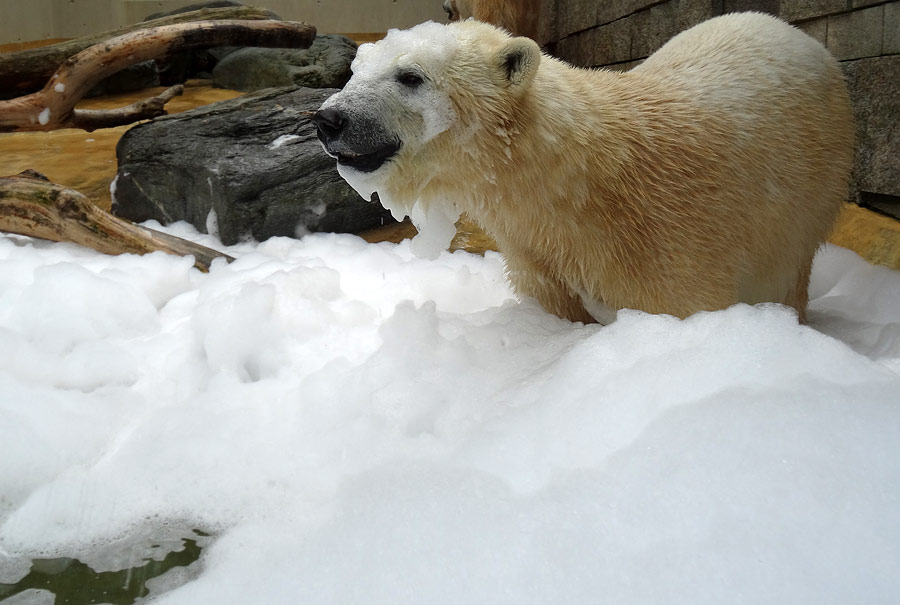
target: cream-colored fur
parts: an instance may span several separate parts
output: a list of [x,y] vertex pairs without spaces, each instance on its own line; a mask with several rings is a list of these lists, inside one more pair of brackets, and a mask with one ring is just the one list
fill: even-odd
[[471,18],[498,26],[515,35],[535,38],[537,34],[537,27],[540,8],[539,0],[444,0],[444,7],[451,21],[464,20]]
[[375,120],[387,113],[402,144],[398,153],[368,177],[381,196],[423,205],[454,202],[495,238],[507,262],[509,278],[519,294],[535,297],[548,311],[575,321],[608,320],[585,310],[632,308],[684,317],[698,311],[721,309],[736,303],[780,302],[795,308],[802,320],[806,309],[808,280],[813,256],[830,231],[847,192],[852,152],[852,117],[840,67],[819,43],[786,23],[764,14],[742,13],[712,19],[678,35],[637,68],[626,73],[577,69],[540,53],[535,43],[473,20],[447,25],[459,44],[432,74],[427,60],[418,61],[414,43],[398,62],[423,70],[430,91],[447,97],[456,115],[446,130],[422,143],[415,142],[419,119],[404,99],[408,91],[382,92],[359,108],[354,91],[375,87],[376,75],[354,83],[327,103]]

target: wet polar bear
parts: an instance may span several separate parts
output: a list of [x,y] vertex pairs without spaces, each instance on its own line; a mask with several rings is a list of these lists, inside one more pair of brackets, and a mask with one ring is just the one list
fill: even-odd
[[676,36],[637,68],[625,73],[575,68],[543,54],[532,39],[512,37],[491,25],[470,21],[441,25],[430,23],[391,33],[381,42],[360,47],[349,85],[326,101],[314,117],[324,149],[337,160],[339,173],[367,200],[374,194],[397,216],[409,215],[422,232],[418,237],[450,243],[453,220],[464,211],[495,238],[507,264],[508,277],[520,295],[535,297],[548,311],[574,321],[613,321],[616,309],[629,308],[684,317],[701,310],[717,310],[736,303],[780,302],[795,308],[803,320],[812,258],[830,231],[847,193],[852,154],[852,117],[840,66],[817,41],[772,16],[745,12],[711,19]]

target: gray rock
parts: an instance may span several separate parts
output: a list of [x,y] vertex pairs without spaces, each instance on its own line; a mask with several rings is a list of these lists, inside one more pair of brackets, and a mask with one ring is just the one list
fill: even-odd
[[273,236],[297,236],[309,231],[357,232],[393,221],[379,204],[364,201],[338,175],[334,161],[321,150],[310,116],[335,89],[271,89],[132,127],[121,139],[117,148],[119,166],[112,212],[134,221],[154,219],[164,224],[183,219],[205,232],[211,210],[215,213],[219,238],[228,245],[249,237],[260,241]]
[[351,74],[350,65],[356,53],[357,45],[347,37],[338,35],[319,35],[308,49],[243,48],[227,55],[212,70],[214,86],[244,91],[253,91],[271,87],[302,86],[313,88],[341,88],[348,81]]

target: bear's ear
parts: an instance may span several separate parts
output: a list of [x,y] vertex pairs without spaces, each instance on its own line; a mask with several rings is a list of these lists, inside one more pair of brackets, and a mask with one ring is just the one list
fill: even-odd
[[498,55],[498,62],[502,77],[509,87],[515,89],[525,89],[532,80],[538,69],[541,58],[541,52],[535,41],[525,37],[516,37],[507,41],[501,48]]

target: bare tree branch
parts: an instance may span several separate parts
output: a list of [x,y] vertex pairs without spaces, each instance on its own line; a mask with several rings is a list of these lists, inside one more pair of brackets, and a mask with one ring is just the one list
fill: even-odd
[[167,113],[164,107],[172,98],[182,95],[185,88],[180,84],[169,88],[159,95],[139,101],[127,106],[111,110],[95,110],[75,109],[71,121],[73,127],[82,129],[89,132],[102,128],[110,128],[132,123],[144,119],[151,119]]
[[98,208],[79,192],[52,183],[42,175],[33,171],[26,171],[16,176],[0,178],[0,231],[60,242],[72,242],[108,254],[134,253],[141,254],[157,251],[183,256],[193,255],[197,269],[208,271],[213,259],[220,258],[232,261],[230,256],[183,239],[124,221]]
[[[95,128],[104,123],[122,124],[120,118],[130,113],[138,119],[159,115],[158,102],[148,101],[142,113],[135,107],[118,110],[116,117],[90,114],[79,122],[74,106],[94,85],[108,76],[136,63],[165,56],[183,49],[224,45],[275,47],[308,47],[315,37],[315,28],[306,24],[280,21],[226,21],[193,22],[138,30],[93,46],[68,59],[53,75],[41,91],[25,96],[0,102],[0,132],[25,131],[47,131],[66,127],[81,128],[85,125]],[[176,94],[170,90],[162,96]]]

